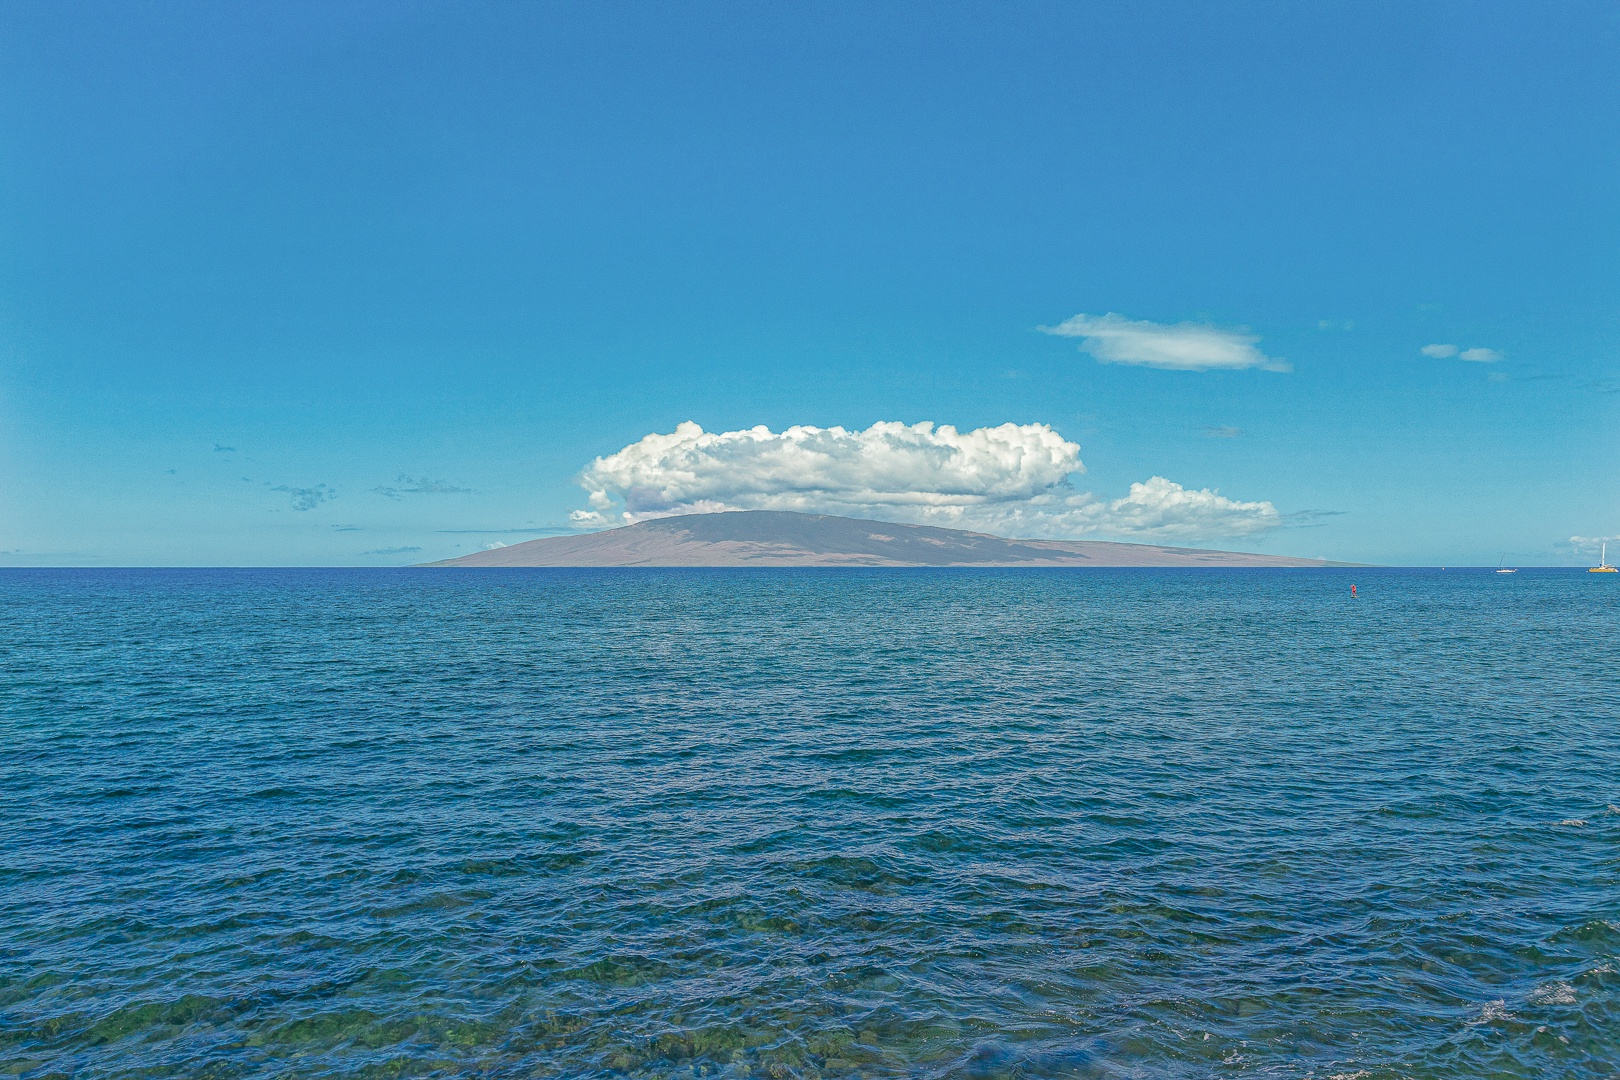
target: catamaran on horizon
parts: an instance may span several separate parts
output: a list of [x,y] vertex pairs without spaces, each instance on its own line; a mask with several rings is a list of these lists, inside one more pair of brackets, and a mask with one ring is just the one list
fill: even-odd
[[1593,573],[1620,573],[1620,569],[1606,563],[1606,542],[1603,542],[1600,557],[1600,565],[1588,568],[1588,572]]

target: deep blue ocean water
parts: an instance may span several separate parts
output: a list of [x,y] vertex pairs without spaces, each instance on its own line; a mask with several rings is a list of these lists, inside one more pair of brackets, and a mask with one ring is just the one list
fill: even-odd
[[0,572],[0,1071],[31,1077],[1338,1077],[1343,1079],[1620,1076],[1620,582],[1575,571],[1230,570],[1110,571],[17,570]]

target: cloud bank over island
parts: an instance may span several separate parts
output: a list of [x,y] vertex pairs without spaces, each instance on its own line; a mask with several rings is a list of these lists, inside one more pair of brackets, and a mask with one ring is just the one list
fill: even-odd
[[1287,361],[1267,356],[1255,347],[1260,337],[1242,329],[1227,329],[1199,323],[1158,324],[1110,313],[1100,316],[1078,314],[1055,326],[1037,328],[1050,335],[1081,339],[1081,348],[1102,363],[1136,365],[1172,370],[1193,371],[1257,369],[1286,373],[1293,369]]
[[1159,476],[1131,485],[1128,495],[1110,501],[1074,489],[1069,477],[1085,471],[1078,446],[1044,424],[1006,424],[963,432],[948,424],[879,422],[864,430],[794,426],[776,434],[764,426],[712,434],[689,420],[668,434],[650,434],[613,454],[596,459],[580,476],[591,509],[573,512],[573,525],[583,529],[604,528],[673,515],[740,510],[784,510],[903,521],[1031,538],[1111,537],[1190,540],[1250,536],[1280,526],[1282,517],[1272,503],[1236,501],[1209,489],[1192,490]]

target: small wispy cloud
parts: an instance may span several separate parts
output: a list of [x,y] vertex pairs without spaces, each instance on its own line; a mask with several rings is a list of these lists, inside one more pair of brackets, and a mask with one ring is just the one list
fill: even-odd
[[371,489],[375,493],[394,499],[398,499],[408,495],[455,494],[471,493],[472,489],[455,485],[442,480],[434,480],[424,477],[418,478],[402,475],[395,481],[399,486],[383,486]]
[[423,550],[418,546],[399,546],[401,547],[382,548],[370,550],[362,553],[366,555],[385,556],[389,556],[415,553]]
[[1454,344],[1434,343],[1422,347],[1420,351],[1424,356],[1437,359],[1457,358],[1468,362],[1485,363],[1494,363],[1503,359],[1503,354],[1497,350],[1483,347],[1474,347],[1463,349]]
[[292,509],[296,511],[309,511],[336,497],[336,492],[325,484],[318,484],[312,487],[295,487],[284,485],[272,486],[272,491],[288,494],[291,500]]
[[1205,428],[1203,432],[1205,437],[1223,439],[1233,439],[1241,437],[1244,433],[1240,428],[1233,426],[1211,426]]
[[1620,542],[1620,535],[1591,537],[1571,536],[1568,542],[1571,547],[1578,551],[1597,551],[1603,544]]
[[1603,378],[1592,380],[1583,381],[1577,384],[1579,389],[1598,393],[1609,394],[1620,393],[1620,379],[1612,378]]
[[218,453],[233,453],[237,452],[237,448],[232,446],[227,446],[216,443],[213,448],[213,452]]
[[352,531],[363,531],[361,526],[354,525],[332,525],[331,528],[335,531],[341,531],[345,532]]
[[1255,347],[1260,338],[1244,329],[1230,329],[1197,323],[1159,324],[1110,313],[1100,316],[1079,314],[1055,326],[1037,327],[1042,333],[1081,339],[1081,348],[1102,363],[1137,365],[1170,370],[1196,371],[1258,369],[1277,372],[1292,371],[1288,361],[1267,356]]
[[1301,510],[1282,515],[1286,527],[1296,529],[1321,527],[1327,523],[1324,519],[1345,515],[1347,511],[1329,510]]
[[528,535],[551,534],[571,534],[578,530],[570,526],[548,525],[550,526],[530,526],[518,528],[494,529],[445,529],[435,530],[436,533],[446,535]]

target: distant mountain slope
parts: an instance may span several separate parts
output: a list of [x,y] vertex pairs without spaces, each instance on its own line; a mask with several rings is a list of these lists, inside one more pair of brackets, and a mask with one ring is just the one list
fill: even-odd
[[1163,546],[1087,541],[1015,540],[961,530],[789,512],[743,511],[662,518],[598,533],[539,539],[425,565],[453,567],[562,567],[1021,566],[1211,566],[1296,567],[1338,565],[1317,560]]

